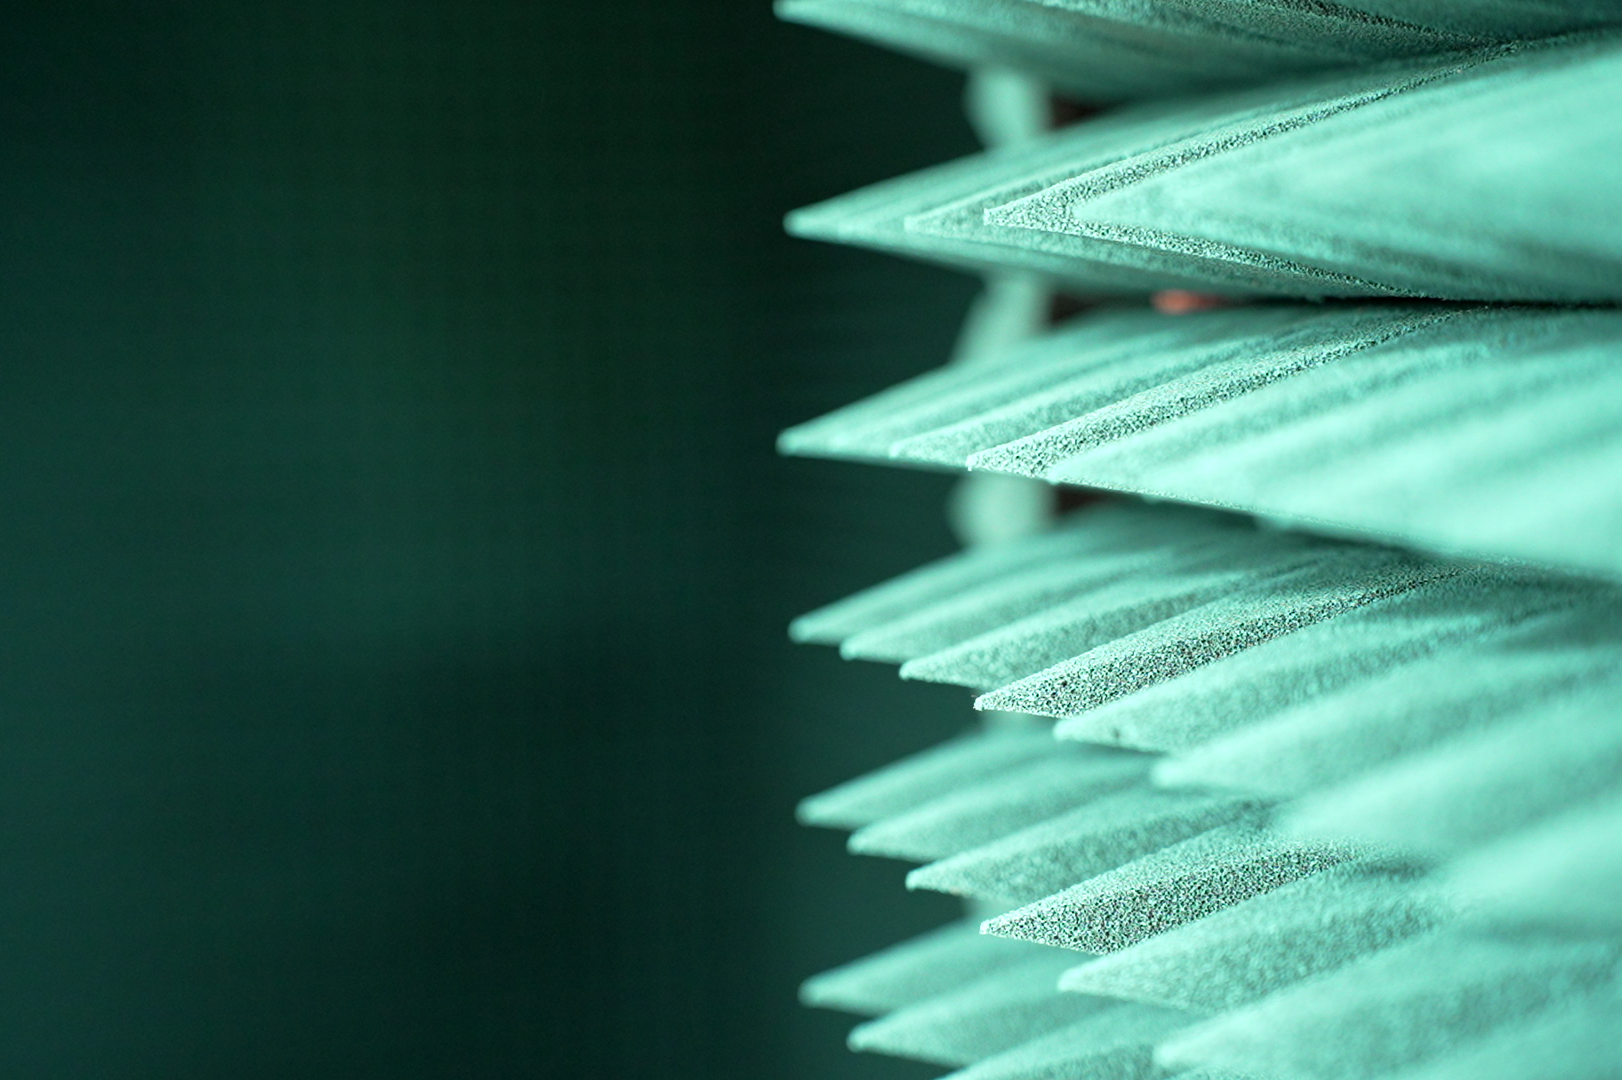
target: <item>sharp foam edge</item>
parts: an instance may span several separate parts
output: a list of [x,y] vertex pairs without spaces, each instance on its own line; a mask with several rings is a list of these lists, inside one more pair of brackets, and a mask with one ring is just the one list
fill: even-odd
[[[1165,317],[1163,330],[1139,329],[1141,349],[1120,340],[1098,350],[1080,346],[1067,365],[1059,338],[1024,348],[980,388],[971,379],[939,410],[925,400],[914,424],[884,432],[870,453],[1049,479],[1235,509],[1457,555],[1515,560],[1622,576],[1622,557],[1608,539],[1622,524],[1622,501],[1604,482],[1622,466],[1622,377],[1613,361],[1622,318],[1615,310],[1360,308],[1271,312],[1275,330],[1228,320],[1232,313]],[[1046,350],[1028,372],[1022,359],[1026,350]],[[1496,508],[1511,503],[1521,512],[1502,515]]]
[[921,609],[909,616],[857,634],[840,644],[840,653],[847,658],[901,663],[948,648],[1031,615],[1037,615],[1074,598],[1089,595],[1125,579],[1154,574],[1174,561],[1176,553],[1152,550],[1075,562],[1067,565],[1039,565],[962,592]]
[[1153,1046],[1161,1038],[1187,1025],[1195,1018],[1174,1010],[1136,1005],[1112,1005],[1071,1025],[982,1060],[968,1068],[951,1074],[951,1080],[1147,1080],[1158,1073],[1153,1061]]
[[[1188,329],[1175,327],[1148,310],[1104,311],[1095,313],[1071,327],[1003,351],[997,365],[955,365],[932,371],[876,395],[783,432],[778,445],[786,454],[885,461],[891,458],[891,448],[915,436],[973,416],[996,405],[1021,398],[1123,356],[1160,345],[1172,345],[1187,337]],[[1214,332],[1255,319],[1247,315],[1230,315],[1210,324]]]
[[912,871],[907,878],[908,887],[997,901],[1031,902],[1215,827],[1260,818],[1264,806],[1253,799],[1232,795],[1169,791],[1140,787],[1100,798],[1075,810],[981,846]]
[[957,989],[981,978],[1042,956],[1044,950],[1026,943],[982,936],[977,921],[964,919],[808,979],[800,988],[800,998],[805,1004],[867,1015],[881,1015]]
[[965,783],[979,780],[1046,756],[1051,750],[1051,736],[1040,730],[998,729],[971,732],[803,800],[796,809],[799,820],[806,824],[837,828],[856,828],[905,811],[954,790]]
[[1210,603],[1094,649],[976,699],[976,707],[1062,718],[1070,717],[1269,640],[1441,578],[1456,575],[1461,569],[1379,549],[1352,550],[1334,561],[1303,571],[1286,582],[1268,583]]
[[1436,889],[1422,885],[1414,868],[1360,861],[1309,875],[1067,970],[1059,983],[1063,990],[1161,1005],[1208,1016],[1253,1003],[1269,994],[1439,926],[1453,918],[1457,907]]
[[971,415],[891,444],[888,456],[902,461],[960,467],[976,465],[980,452],[1009,444],[1165,383],[1233,361],[1236,357],[1265,350],[1276,335],[1308,317],[1307,313],[1284,307],[1256,307],[1212,314],[1179,331],[1176,342],[1138,341],[1103,354],[1082,354],[1083,363],[1060,369],[1060,378],[1020,387],[1024,392],[997,406],[982,398]]
[[1370,682],[1379,676],[1442,651],[1480,648],[1531,617],[1577,603],[1583,592],[1560,583],[1486,570],[1442,579],[1241,651],[1059,723],[1054,730],[1058,738],[1160,751],[1185,750],[1344,688]]
[[1166,251],[1117,239],[988,222],[1021,200],[1070,183],[1101,191],[1217,154],[1464,72],[1503,55],[1500,48],[1441,59],[1399,63],[1251,91],[1129,108],[1028,143],[1004,148],[880,184],[790,214],[788,229],[800,236],[860,245],[968,269],[1029,272],[1063,281],[1069,288],[1095,294],[1123,294],[1170,288],[1215,290],[1239,295],[1306,296],[1383,295],[1387,290],[1346,275],[1254,260],[1246,264],[1196,251]]
[[[902,666],[902,676],[973,687],[979,708],[1057,718],[1059,724],[954,743],[806,802],[805,819],[854,829],[852,850],[920,861],[907,885],[967,897],[984,934],[962,923],[808,981],[805,999],[883,1017],[854,1031],[851,1045],[950,1065],[976,1080],[1445,1080],[1459,1076],[1565,1080],[1614,1075],[1615,1021],[1622,1003],[1622,699],[1622,366],[1622,220],[1612,206],[1622,167],[1622,12],[1611,0],[1167,0],[786,0],[783,13],[976,70],[970,110],[995,149],[793,213],[791,231],[992,275],[956,363],[783,433],[784,453],[976,472],[973,538],[1002,540],[1033,528],[1046,481],[1184,505],[1115,502],[1073,516],[1053,532],[954,557],[796,620],[793,636]],[[1243,82],[1260,85],[1122,106],[1063,131],[1040,135],[1049,85],[1104,101]],[[1041,315],[1055,288],[1109,304],[1043,335]],[[1154,289],[1192,290],[1158,305],[1235,306],[1168,317],[1117,300]],[[1025,485],[999,510],[994,484]]]
[[1397,294],[1457,300],[1604,302],[1619,299],[1617,250],[1622,250],[1622,233],[1604,198],[1622,176],[1622,156],[1608,150],[1622,134],[1614,110],[1592,110],[1592,103],[1622,93],[1622,59],[1616,38],[1601,36],[1530,47],[1463,72],[1126,185],[1097,194],[1066,190],[1033,197],[996,214],[995,221],[1036,229],[1087,232],[1173,253],[1195,251],[1243,264],[1288,265],[1304,275],[1334,272]]
[[1295,841],[1253,824],[1216,828],[1165,848],[1027,906],[989,920],[982,927],[986,933],[1094,953],[1113,952],[1358,856],[1358,848],[1341,842]]
[[779,0],[780,17],[845,33],[953,66],[1015,66],[1095,102],[1150,97],[1249,83],[1288,74],[1458,48],[1476,38],[1422,23],[1372,17],[1354,5],[1319,4],[1308,7],[1271,0],[1217,7],[1194,0],[1171,0],[1148,6],[1079,0],[1060,6],[1025,0]]
[[1246,565],[1237,558],[1226,568],[1203,574],[1172,567],[1159,574],[1134,574],[1127,578],[902,664],[900,674],[904,678],[961,685],[984,691],[1026,677],[1063,660],[1215,600],[1232,591],[1298,568],[1317,554],[1309,550],[1267,553],[1269,566]]
[[963,592],[1025,571],[1035,566],[1096,557],[1137,555],[1146,547],[1164,545],[1185,534],[1210,537],[1233,524],[1207,512],[1175,507],[1152,508],[1120,504],[1104,504],[1069,515],[1058,528],[1046,533],[973,549],[945,558],[797,618],[791,626],[791,636],[797,641],[839,645],[856,635],[909,617],[924,606],[947,601]]
[[1497,1027],[1571,1000],[1614,979],[1621,950],[1617,944],[1522,937],[1480,937],[1445,930],[1392,947],[1171,1036],[1157,1048],[1157,1059],[1168,1068],[1210,1067],[1307,1080],[1364,1080],[1422,1063]]
[[853,833],[849,844],[851,851],[928,863],[992,841],[1058,815],[1120,789],[1141,784],[1153,760],[1146,755],[1080,747],[1080,754],[1051,753],[1048,757],[1000,773],[985,781],[963,784],[951,792],[904,813],[882,819]]
[[852,1049],[878,1052],[950,1066],[966,1065],[1040,1037],[1108,1007],[1106,1000],[1057,993],[1054,983],[1065,964],[1064,956],[1042,955],[982,977],[956,989],[907,1006],[852,1030],[849,1041]]
[[1201,357],[1203,362],[1176,374],[1163,367],[1134,386],[1117,384],[1108,393],[1059,414],[1059,422],[1028,426],[1024,434],[987,441],[965,458],[969,468],[1043,478],[1050,469],[1093,448],[1212,407],[1395,340],[1434,324],[1461,317],[1461,312],[1398,310],[1353,310],[1318,316],[1305,325],[1254,340],[1230,343]]
[[1505,40],[1540,37],[1590,27],[1613,24],[1622,19],[1622,14],[1610,0],[1474,0],[1462,4],[1459,0],[1348,0],[1347,6],[1378,15],[1404,20],[1418,25],[1452,30],[1461,33],[1490,35]]
[[1515,652],[1505,649],[1447,653],[1411,663],[1370,683],[1312,700],[1286,712],[1201,745],[1157,765],[1156,779],[1164,784],[1226,787],[1284,797],[1345,780],[1377,765],[1432,746],[1450,736],[1488,725],[1531,709],[1540,711],[1561,696],[1622,673],[1622,650],[1615,641]]

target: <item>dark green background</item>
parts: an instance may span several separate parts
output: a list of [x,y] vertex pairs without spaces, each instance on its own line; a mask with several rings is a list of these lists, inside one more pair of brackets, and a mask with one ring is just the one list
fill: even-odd
[[953,75],[772,20],[763,0],[337,3],[32,5],[10,11],[0,58],[0,253],[0,873],[0,1075],[38,1077],[878,1077],[940,1072],[845,1054],[842,1018],[797,1009],[798,978],[950,916],[944,899],[901,896],[899,865],[847,858],[839,838],[792,825],[795,798],[946,735],[968,721],[963,698],[783,641],[790,615],[947,550],[940,478],[773,458],[774,431],[942,360],[972,284],[938,271],[782,239],[776,219],[787,208],[972,148]]

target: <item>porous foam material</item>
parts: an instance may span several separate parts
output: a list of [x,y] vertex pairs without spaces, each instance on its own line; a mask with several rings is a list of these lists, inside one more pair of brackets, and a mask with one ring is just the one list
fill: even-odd
[[1306,876],[1069,969],[1061,978],[1060,989],[1176,1008],[1200,1015],[1220,1014],[1258,1000],[1275,991],[1440,926],[1455,914],[1456,905],[1434,888],[1423,885],[1421,869],[1375,862],[1352,863]]
[[1611,309],[1401,307],[1391,307],[1259,308],[1124,321],[1116,313],[1097,316],[1112,332],[1104,345],[1080,326],[1016,349],[1018,355],[936,397],[927,394],[908,412],[912,422],[889,426],[882,415],[829,416],[783,436],[792,452],[826,456],[842,445],[860,444],[870,457],[989,471],[1243,510],[1321,530],[1393,540],[1439,553],[1516,560],[1622,577],[1622,549],[1608,540],[1622,527],[1622,497],[1607,479],[1622,470],[1622,368],[1615,363],[1622,315]]
[[1103,0],[1071,0],[1062,4],[1028,0],[779,0],[776,10],[781,18],[846,33],[955,67],[1003,66],[1038,75],[1088,101],[1109,101],[1174,94],[1259,81],[1284,74],[1355,65],[1386,58],[1440,52],[1479,42],[1481,35],[1451,32],[1329,3],[1305,5],[1274,0],[1216,3],[1205,0],[1163,0],[1150,4]]
[[[856,1045],[1016,1077],[1196,1066],[1228,1074],[1328,1076],[1316,1044],[1346,1045],[1367,1076],[1414,1067],[1521,1024],[1604,981],[1586,958],[1577,975],[1515,972],[1575,934],[1581,957],[1622,955],[1622,927],[1610,899],[1622,885],[1622,742],[1613,730],[1622,679],[1622,588],[1528,567],[1420,559],[1396,550],[1274,531],[1178,506],[1089,506],[1048,533],[940,562],[926,573],[947,585],[847,624],[854,637],[912,621],[922,609],[991,613],[981,634],[943,649],[946,658],[987,637],[1046,662],[1094,604],[1092,628],[1218,578],[1227,592],[1189,611],[1173,610],[1100,645],[1082,631],[1079,656],[1050,665],[1044,676],[1110,668],[1099,657],[1141,656],[1137,676],[1100,675],[1053,736],[1043,727],[964,738],[852,784],[854,810],[830,802],[860,852],[932,861],[908,874],[908,885],[997,905],[981,929],[1055,955],[1095,954],[1054,977],[1050,968],[968,952],[961,938],[901,955],[907,978],[937,990],[938,1001],[828,993],[825,1003],[866,1012],[900,1009],[854,1036]],[[1061,1029],[1088,1026],[1100,1000],[1179,1010],[1179,1024],[1129,1047],[1104,1050],[1068,1040]],[[1018,593],[1059,564],[1077,585],[1034,606],[999,607],[999,585]],[[977,996],[994,1036],[970,1045],[939,1033]],[[1373,980],[1428,1020],[1414,1032],[1351,988]],[[1456,982],[1439,985],[1423,970],[1440,949],[1456,962]],[[1086,1016],[1066,1019],[1053,997],[1084,994]],[[1111,566],[1138,556],[1126,576],[1091,573],[1088,562]],[[1398,1052],[1359,1042],[1371,1024]],[[1016,1012],[1036,1026],[1003,1043]],[[1137,745],[1138,753],[1086,743]]]
[[1583,799],[1599,797],[1614,790],[1622,779],[1622,724],[1615,722],[1622,687],[1612,678],[1562,701],[1522,708],[1517,719],[1445,741],[1430,750],[1404,755],[1386,767],[1371,770],[1344,785],[1332,786],[1301,800],[1284,824],[1294,835],[1356,837],[1371,842],[1402,846],[1433,857],[1451,856],[1537,823]]
[[1164,848],[1019,909],[985,921],[985,933],[1093,953],[1111,953],[1358,856],[1361,852],[1346,843],[1291,840],[1265,828],[1247,824],[1215,828]]
[[1622,299],[1622,228],[1609,197],[1622,180],[1622,115],[1593,105],[1622,95],[1622,39],[1610,34],[1530,48],[1444,79],[1099,193],[1073,181],[987,212],[988,224],[1100,237],[1171,254],[1193,253],[1238,264],[1290,269],[1302,275],[1336,273],[1394,294],[1460,300],[1610,302]]
[[880,1052],[945,1065],[965,1065],[1018,1046],[1108,1008],[1112,1004],[1105,999],[1056,993],[1053,984],[1066,964],[1063,955],[1038,955],[981,977],[954,989],[907,1006],[854,1028],[849,1039],[852,1049]]
[[1173,1010],[1133,1004],[1116,1004],[1057,1031],[981,1060],[970,1067],[951,1074],[951,1080],[1148,1080],[1160,1073],[1153,1061],[1153,1047],[1157,1041],[1189,1024],[1195,1017]]
[[965,783],[949,793],[900,814],[886,817],[854,832],[848,845],[853,852],[924,862],[940,859],[1003,837],[1114,792],[1143,782],[1153,759],[1147,755],[1077,746],[1074,753],[1053,753],[1028,765],[1015,767],[978,783]]
[[1042,956],[1043,950],[1030,943],[994,938],[980,933],[978,920],[965,920],[953,923],[810,978],[799,989],[804,1004],[867,1015],[881,1015],[957,989],[976,980]]
[[796,812],[802,823],[833,828],[856,828],[912,808],[967,784],[1048,756],[1052,743],[1046,732],[1034,729],[1000,729],[969,732],[945,744],[926,750],[801,801]]
[[1465,1040],[1489,1034],[1495,1027],[1567,1003],[1614,980],[1622,949],[1619,945],[1554,938],[1471,935],[1444,931],[1410,940],[1177,1033],[1158,1045],[1156,1059],[1167,1068],[1212,1067],[1267,1076],[1288,1076],[1314,1080],[1371,1080],[1441,1055]]
[[[907,885],[966,897],[973,916],[962,924],[807,982],[806,999],[881,1017],[854,1032],[853,1045],[959,1067],[970,1080],[1582,1080],[1614,1076],[1622,949],[1622,311],[1622,109],[1622,5],[1598,0],[784,0],[782,13],[975,69],[968,106],[990,150],[794,212],[789,230],[990,275],[953,364],[783,433],[784,453],[975,473],[953,517],[975,548],[797,620],[792,633],[920,679],[970,687],[992,724],[1023,713],[1034,727],[952,743],[804,804],[805,819],[854,829],[853,851],[920,861]],[[1043,482],[1118,493],[1038,534]],[[1044,134],[1052,86],[1088,101],[1152,97]],[[1060,289],[1091,309],[1041,331]]]
[[994,901],[1029,902],[1215,827],[1258,818],[1262,805],[1255,800],[1233,795],[1162,791],[1142,785],[1094,800],[1068,813],[910,872],[907,886]]
[[1239,93],[1128,109],[1070,131],[932,169],[799,211],[787,223],[798,235],[867,246],[971,269],[1022,270],[1054,278],[1083,291],[1120,294],[1155,288],[1195,288],[1239,295],[1326,297],[1386,296],[1454,300],[1608,302],[1622,298],[1617,272],[1622,246],[1607,199],[1622,167],[1614,110],[1587,108],[1622,88],[1622,37],[1614,30],[1483,48]]

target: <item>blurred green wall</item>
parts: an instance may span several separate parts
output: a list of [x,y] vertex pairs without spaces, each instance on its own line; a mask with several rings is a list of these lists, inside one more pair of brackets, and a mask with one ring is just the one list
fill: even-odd
[[763,0],[616,3],[38,4],[12,13],[0,65],[0,252],[0,874],[0,1074],[20,1077],[928,1076],[932,1070],[845,1055],[842,1019],[798,1010],[796,979],[950,915],[945,900],[901,897],[899,865],[848,860],[837,836],[797,830],[793,799],[952,732],[968,720],[965,701],[782,640],[790,615],[947,550],[941,479],[773,458],[775,430],[942,360],[970,283],[939,272],[781,239],[782,210],[971,148],[952,75],[772,21]]

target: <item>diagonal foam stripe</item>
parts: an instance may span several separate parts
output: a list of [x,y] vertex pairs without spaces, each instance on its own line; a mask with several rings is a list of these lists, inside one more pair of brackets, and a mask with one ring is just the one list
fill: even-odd
[[[1424,376],[1334,401],[1291,418],[1265,415],[1271,401],[1265,390],[1234,403],[1249,429],[1206,442],[1198,455],[1139,474],[1158,493],[1207,501],[1341,526],[1427,545],[1435,550],[1484,553],[1615,573],[1622,563],[1596,539],[1617,513],[1616,496],[1603,485],[1604,473],[1588,473],[1578,436],[1614,457],[1618,377],[1613,359],[1619,320],[1614,312],[1548,314],[1538,327],[1525,322],[1502,327],[1478,345],[1440,343]],[[1050,479],[1128,480],[1071,463],[1050,473]],[[1493,516],[1494,499],[1521,495],[1525,513]],[[1566,510],[1566,529],[1553,529],[1555,512]]]
[[1212,289],[1249,295],[1380,295],[1386,290],[1344,275],[1297,267],[1242,264],[1193,252],[1168,252],[1100,237],[987,223],[987,214],[1072,181],[1093,191],[1127,183],[1427,84],[1451,78],[1504,54],[1500,48],[1432,60],[1398,64],[1205,99],[1133,107],[1024,145],[1002,149],[879,184],[790,214],[788,231],[803,237],[859,245],[966,269],[1027,271],[1063,281],[1072,289],[1105,294],[1172,288]]
[[1605,1080],[1616,1075],[1616,1035],[1618,1014],[1622,1014],[1622,997],[1614,984],[1583,996],[1562,1007],[1552,1008],[1529,1023],[1510,1024],[1479,1040],[1470,1041],[1458,1049],[1421,1067],[1396,1074],[1395,1080]]
[[1347,6],[1424,26],[1453,30],[1460,33],[1487,35],[1503,39],[1534,38],[1583,28],[1616,23],[1620,17],[1616,6],[1608,0],[1428,0],[1347,0]]
[[800,1000],[808,1005],[868,1015],[880,1015],[960,988],[981,978],[1044,955],[1039,946],[980,935],[976,920],[956,922],[805,980],[800,989]]
[[1309,701],[1357,685],[1444,650],[1466,650],[1484,647],[1530,618],[1574,605],[1592,591],[1539,576],[1491,571],[1474,572],[1436,581],[1241,651],[1059,723],[1054,732],[1060,738],[1148,750],[1181,751],[1254,724]]
[[1298,841],[1252,824],[1219,827],[1165,848],[1031,904],[988,920],[982,928],[986,933],[1093,953],[1113,952],[1358,856],[1358,849],[1344,842]]
[[1243,566],[1243,560],[1231,560],[1237,565],[1219,572],[1138,575],[902,664],[902,678],[961,685],[987,691],[1027,676],[1103,644],[1215,600],[1228,593],[1290,572],[1315,559],[1316,553],[1301,548],[1287,557],[1270,558],[1273,567]]
[[1214,4],[1193,0],[1163,0],[1153,5],[1126,5],[1095,0],[1076,0],[1060,5],[1030,0],[779,0],[779,17],[845,33],[952,66],[1008,66],[1039,76],[1093,102],[1157,96],[1253,82],[1289,73],[1361,63],[1382,58],[1444,51],[1473,40],[1463,35],[1366,14],[1354,5],[1303,5],[1264,0],[1241,4]]
[[1343,559],[1302,572],[1289,581],[1243,592],[1160,622],[976,699],[976,707],[1064,718],[1072,716],[1282,635],[1459,572],[1459,568],[1418,560],[1395,552],[1371,549],[1347,551]]
[[1255,800],[1233,795],[1161,791],[1143,786],[1100,798],[1080,808],[992,842],[910,872],[907,886],[996,901],[1031,902],[1208,830],[1233,823],[1260,819],[1266,808]]
[[1611,940],[1622,938],[1622,915],[1615,901],[1622,887],[1622,848],[1616,840],[1622,835],[1622,795],[1613,795],[1473,850],[1446,870],[1446,879],[1465,896],[1478,899],[1487,918],[1572,932],[1604,935]]
[[[1173,325],[1146,308],[1095,311],[1074,325],[999,352],[997,364],[955,364],[931,371],[818,418],[785,430],[779,437],[778,448],[786,454],[888,461],[890,446],[917,433],[939,427],[985,408],[988,401],[1011,400],[1074,374],[1077,368],[1104,363],[1110,356],[1181,341],[1191,329]],[[1228,317],[1200,322],[1215,334],[1249,324],[1250,316]]]
[[1231,517],[1189,508],[1167,506],[1155,507],[1128,502],[1107,502],[1067,515],[1053,531],[1013,541],[971,549],[939,560],[797,618],[791,626],[792,639],[836,645],[857,634],[910,616],[918,610],[997,580],[1061,560],[1131,554],[1204,536],[1216,541],[1225,531],[1242,531],[1246,526]]
[[[968,381],[948,397],[921,401],[906,425],[888,430],[869,452],[886,453],[890,435],[912,432],[904,443],[962,466],[971,451],[977,467],[1258,513],[1283,520],[1401,542],[1440,553],[1516,560],[1621,575],[1622,557],[1608,539],[1622,524],[1622,502],[1607,482],[1622,464],[1622,374],[1613,360],[1622,320],[1616,310],[1450,309],[1414,315],[1335,307],[1297,313],[1290,333],[1245,352],[1238,343],[1262,338],[1258,324],[1204,322],[1197,316],[1166,317],[1161,330],[1131,333],[1157,359],[1140,359],[1122,342],[1065,359],[1058,338],[1042,342],[1044,361],[1028,372],[1022,359],[1009,365],[1014,375]],[[1166,379],[1132,391],[1133,371],[1165,373]],[[1187,358],[1225,353],[1230,359],[1205,368]],[[1005,436],[1015,441],[976,450]]]
[[1039,728],[1004,728],[974,731],[804,799],[796,810],[801,823],[826,827],[854,829],[910,809],[962,786],[1047,756],[1052,750],[1051,734]]
[[1061,976],[1060,989],[1154,1004],[1212,1016],[1249,1004],[1275,991],[1437,927],[1452,916],[1454,907],[1435,890],[1421,887],[1412,868],[1356,862],[1311,875],[1075,967]]
[[[1418,390],[1414,405],[1423,407],[1424,398],[1452,400],[1455,406],[1490,402],[1509,393],[1522,393],[1536,385],[1516,378],[1537,358],[1554,351],[1568,353],[1551,364],[1534,365],[1552,372],[1550,378],[1581,379],[1604,362],[1597,356],[1586,362],[1561,341],[1608,340],[1615,337],[1618,319],[1610,312],[1553,312],[1542,308],[1479,308],[1451,309],[1452,317],[1409,326],[1402,335],[1340,356],[1333,364],[1318,364],[1227,399],[1209,402],[1147,428],[1080,451],[1046,469],[1044,477],[1055,481],[1104,484],[1132,490],[1176,485],[1183,471],[1200,467],[1202,457],[1292,428],[1303,443],[1297,454],[1317,446],[1317,458],[1333,451],[1334,443],[1322,436],[1312,443],[1310,426],[1333,422],[1342,410],[1356,410],[1361,402],[1398,399],[1412,387],[1437,387],[1435,391]],[[1241,499],[1266,498],[1284,475],[1263,458],[1263,475],[1241,494],[1235,486],[1224,497]],[[1348,437],[1366,439],[1370,430],[1382,438],[1409,419],[1394,422],[1382,413],[1368,417],[1373,428],[1350,427]],[[1446,415],[1425,418],[1446,426]]]
[[886,817],[855,832],[848,843],[852,852],[927,862],[940,859],[1003,837],[1124,788],[1141,783],[1153,760],[1146,755],[1082,747],[1080,753],[1063,753],[1057,745],[1049,756],[1001,773],[985,781],[965,784],[945,795],[899,815]]
[[1622,158],[1613,149],[1622,121],[1589,106],[1622,90],[1622,58],[1615,40],[1601,34],[1524,48],[1455,79],[1436,82],[1106,191],[1054,190],[988,213],[988,222],[1014,227],[1104,237],[1173,254],[1188,253],[1302,275],[1337,274],[1396,294],[1460,300],[1615,301],[1622,235],[1604,195],[1622,178]]
[[[1543,649],[1535,639],[1519,652],[1503,649],[1451,652],[1411,663],[1371,683],[1317,699],[1161,762],[1156,768],[1155,781],[1168,785],[1219,786],[1283,797],[1347,779],[1359,773],[1462,732],[1477,730],[1531,710],[1540,711],[1557,698],[1622,675],[1622,650],[1615,639],[1567,644],[1556,639]],[[1593,625],[1587,621],[1554,617],[1533,622],[1530,628],[1551,636]],[[1608,616],[1602,627],[1614,625]]]
[[1153,1044],[1192,1021],[1193,1017],[1174,1010],[1138,1005],[1114,1005],[1066,1027],[983,1060],[950,1076],[949,1080],[1148,1080],[1158,1073],[1153,1061]]
[[[1139,339],[1115,350],[1084,353],[1059,373],[1062,378],[1020,386],[1021,394],[975,395],[975,412],[959,421],[932,428],[890,446],[889,456],[903,461],[961,467],[980,451],[1014,441],[1187,373],[1215,367],[1270,348],[1278,336],[1305,322],[1335,321],[1293,306],[1265,306],[1241,309],[1247,316],[1238,326],[1226,312],[1191,320],[1185,328],[1179,326],[1175,341]],[[1000,396],[1007,403],[993,405]]]
[[1385,311],[1352,308],[1275,335],[1263,343],[1251,343],[1216,362],[1107,401],[1092,409],[1079,409],[1052,426],[970,455],[968,467],[1040,478],[1058,464],[1092,448],[1202,410],[1401,338],[1420,329],[1463,317],[1464,312],[1395,308]]
[[1210,1067],[1311,1080],[1369,1080],[1438,1056],[1461,1041],[1575,998],[1614,978],[1621,947],[1616,944],[1533,938],[1482,937],[1444,931],[1398,945],[1173,1035],[1157,1048],[1157,1059],[1168,1068]]
[[1058,992],[1054,984],[1065,963],[1062,955],[1043,955],[986,975],[954,990],[905,1007],[854,1029],[848,1038],[852,1049],[877,1052],[945,1065],[965,1065],[1003,1051],[1066,1026],[1110,1006],[1106,1001]]
[[[900,663],[948,648],[1027,616],[1038,614],[1079,596],[1088,596],[1125,579],[1137,578],[1175,567],[1188,549],[1148,547],[1126,554],[1043,564],[959,592],[902,618],[853,635],[839,646],[842,657]],[[1237,534],[1226,544],[1223,538],[1191,537],[1197,547],[1219,558],[1225,552],[1236,558],[1243,547],[1243,534]]]
[[[905,618],[850,638],[840,649],[845,657],[910,662],[981,642],[986,635],[997,635],[993,642],[1013,649],[1021,664],[1032,633],[1055,649],[1068,640],[1063,631],[1078,627],[1078,619],[1101,635],[1111,626],[1121,627],[1120,633],[1101,638],[1099,643],[1214,599],[1223,591],[1216,579],[1228,578],[1226,591],[1276,581],[1345,556],[1345,546],[1313,543],[1301,537],[1241,530],[1192,530],[1129,554],[1037,567],[959,594]],[[1056,659],[1075,655],[1085,648],[1059,649]],[[915,677],[921,665],[903,670],[903,677]],[[1170,605],[1160,619],[1152,618],[1160,605]]]
[[[995,237],[1004,247],[1038,252],[1085,266],[1112,262],[1202,279],[1207,289],[1240,293],[1250,290],[1305,297],[1423,295],[1429,294],[1229,243],[1186,236],[1149,226],[1126,226],[1098,219],[1091,208],[1129,201],[1137,191],[1166,176],[1174,187],[1183,171],[1206,161],[1224,161],[1250,147],[1263,154],[1273,140],[1345,115],[1434,86],[1467,96],[1477,79],[1497,77],[1502,63],[1518,54],[1515,48],[1495,48],[1440,58],[1426,65],[1362,73],[1362,79],[1321,82],[1310,92],[1276,101],[1272,108],[1252,114],[1236,111],[1189,136],[1117,161],[1103,162],[1032,191],[1028,185],[1009,202],[984,207],[979,227],[958,219],[958,230],[970,238]],[[907,220],[913,232],[926,228],[922,214]]]
[[1611,680],[1568,700],[1524,713],[1522,718],[1412,754],[1339,787],[1313,793],[1292,810],[1281,825],[1293,835],[1355,837],[1371,842],[1402,845],[1434,856],[1456,854],[1622,788],[1622,725],[1615,724],[1619,686]]

